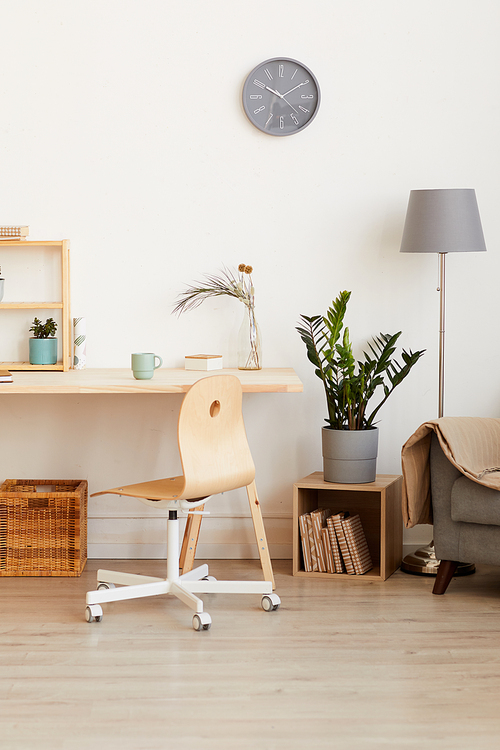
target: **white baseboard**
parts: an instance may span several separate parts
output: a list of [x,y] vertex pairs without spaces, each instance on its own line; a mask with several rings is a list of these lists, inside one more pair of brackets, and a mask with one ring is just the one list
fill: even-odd
[[[88,543],[88,559],[166,559],[166,546],[162,544],[110,544]],[[208,544],[198,543],[197,558],[202,560],[219,559],[258,559],[258,553],[255,545],[249,544]],[[270,544],[270,555],[272,559],[292,559],[292,544]],[[420,544],[403,544],[403,557],[412,553],[422,546],[426,546],[427,542]]]
[[[88,557],[92,559],[166,559],[166,518],[150,516],[140,517],[123,514],[115,516],[93,516],[88,519]],[[217,514],[204,520],[197,551],[197,559],[259,559],[251,518],[243,515],[236,517]],[[264,517],[271,559],[292,559],[292,519],[289,514],[275,514]],[[432,527],[425,525],[404,531],[404,556],[418,548],[428,545],[432,538]]]
[[[88,543],[88,559],[166,559],[166,546],[162,544],[126,544],[119,543],[111,544]],[[203,560],[218,559],[258,559],[258,552],[256,544],[212,544],[199,542],[196,557]],[[269,544],[270,555],[272,559],[292,559],[292,548],[291,544]]]

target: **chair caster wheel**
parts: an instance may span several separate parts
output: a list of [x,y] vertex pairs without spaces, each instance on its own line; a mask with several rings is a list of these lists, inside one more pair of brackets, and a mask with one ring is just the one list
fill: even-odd
[[272,593],[272,594],[262,596],[261,604],[262,608],[266,611],[272,611],[277,610],[280,606],[281,602],[280,597],[276,594]]
[[106,582],[98,582],[96,589],[99,590],[107,590],[116,588],[115,584]]
[[86,620],[90,623],[94,621],[101,622],[103,618],[103,611],[101,605],[89,605],[86,607],[85,616]]
[[201,580],[208,581],[217,581],[216,577],[215,577],[211,575],[206,575],[208,576],[204,576]]
[[205,630],[209,630],[212,622],[209,614],[205,612],[201,612],[203,613],[198,613],[193,616],[192,622],[194,630],[198,631]]

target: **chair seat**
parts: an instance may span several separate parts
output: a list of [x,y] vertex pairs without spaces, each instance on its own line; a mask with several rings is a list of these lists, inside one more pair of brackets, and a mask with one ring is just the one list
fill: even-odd
[[188,498],[182,497],[185,486],[185,477],[182,475],[180,476],[127,485],[105,490],[91,494],[92,497],[104,494],[114,494],[137,498],[143,503],[157,507],[169,507],[173,509],[178,508],[183,509],[195,507],[205,502],[207,496],[195,498]]

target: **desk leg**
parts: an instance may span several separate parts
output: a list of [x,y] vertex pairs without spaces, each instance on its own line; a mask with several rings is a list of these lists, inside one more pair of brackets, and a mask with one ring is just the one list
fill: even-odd
[[[201,526],[202,515],[194,515],[190,514],[187,518],[181,551],[179,561],[179,567],[182,575],[192,570]],[[204,505],[200,505],[196,510],[203,511]]]
[[267,541],[262,515],[255,482],[254,480],[251,484],[246,487],[250,507],[256,538],[259,554],[264,576],[264,580],[271,582],[274,590],[275,584],[271,561]]

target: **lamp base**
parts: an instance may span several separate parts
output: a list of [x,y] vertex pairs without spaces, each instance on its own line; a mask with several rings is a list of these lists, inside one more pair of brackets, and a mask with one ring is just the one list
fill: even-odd
[[[401,565],[401,570],[406,573],[417,575],[436,576],[441,561],[436,558],[433,542],[428,545],[418,549],[404,558]],[[475,564],[471,563],[459,563],[456,571],[454,575],[457,576],[469,575],[475,573]]]

